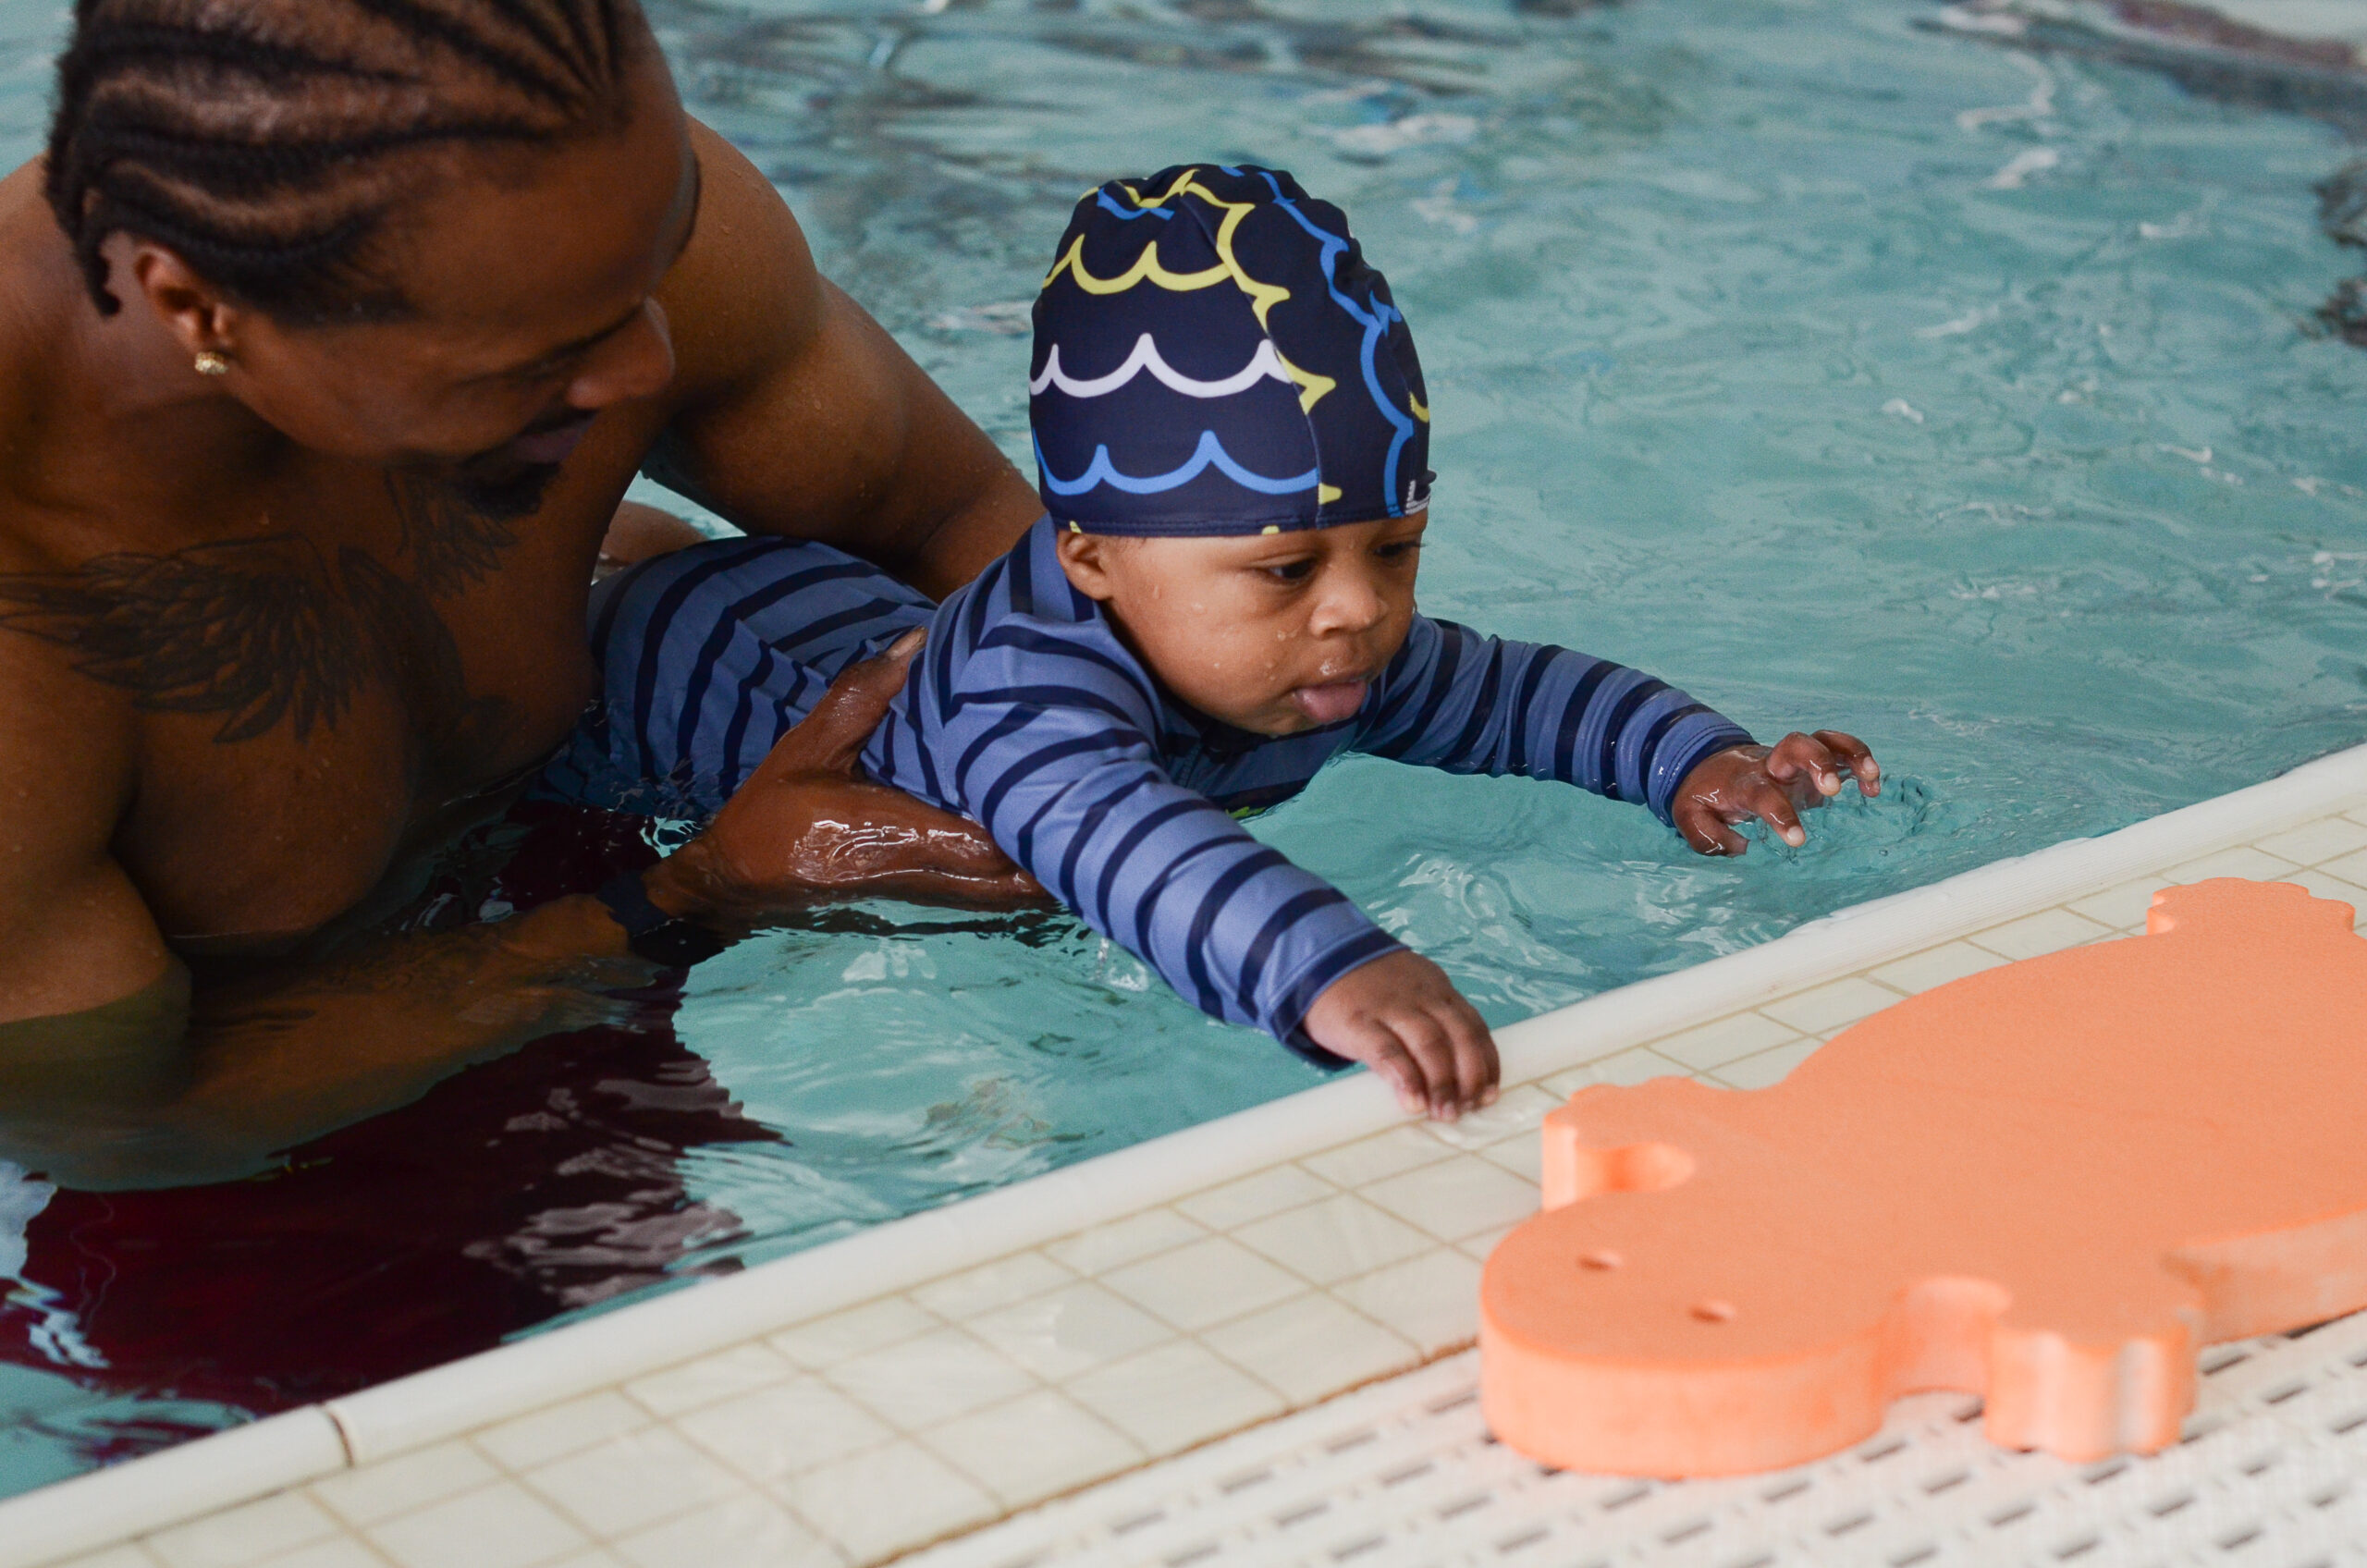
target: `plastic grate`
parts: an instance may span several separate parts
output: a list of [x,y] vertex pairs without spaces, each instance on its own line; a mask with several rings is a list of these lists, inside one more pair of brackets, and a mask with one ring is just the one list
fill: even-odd
[[1467,1352],[1035,1510],[906,1560],[914,1568],[1192,1568],[1198,1564],[1373,1568],[1606,1568],[1635,1563],[1708,1568],[1937,1568],[2008,1563],[2231,1568],[2367,1568],[2367,1313],[2301,1333],[2213,1347],[2203,1354],[2201,1398],[2178,1444],[2160,1454],[2082,1465],[1994,1448],[1981,1436],[1979,1401],[1948,1393],[1900,1401],[1882,1433],[1853,1449],[1794,1470],[1735,1479],[1663,1483],[1545,1471],[1493,1442],[1478,1410],[1476,1353]]

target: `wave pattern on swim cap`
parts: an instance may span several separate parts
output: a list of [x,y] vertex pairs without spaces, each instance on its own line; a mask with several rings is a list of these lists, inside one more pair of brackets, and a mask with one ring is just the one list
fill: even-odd
[[1337,208],[1308,196],[1287,173],[1248,166],[1178,165],[1142,180],[1112,180],[1079,200],[1034,308],[1036,344],[1030,407],[1041,494],[1052,517],[1085,532],[1135,535],[1255,534],[1394,517],[1428,506],[1428,406],[1409,328]]

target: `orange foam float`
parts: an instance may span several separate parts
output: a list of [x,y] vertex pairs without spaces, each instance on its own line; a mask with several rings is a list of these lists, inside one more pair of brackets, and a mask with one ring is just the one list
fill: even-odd
[[1981,1393],[1991,1439],[2080,1462],[2172,1443],[2193,1400],[2201,1345],[2300,1327],[2367,1306],[2367,941],[2352,934],[2353,910],[2290,885],[2222,879],[2157,893],[2146,936],[2062,951],[1956,980],[1856,1024],[1772,1088],[1739,1093],[1674,1078],[1578,1092],[1544,1124],[1543,1209],[1497,1246],[1483,1272],[1480,1334],[1483,1410],[1498,1438],[1528,1457],[1569,1470],[1674,1477],[1744,1473],[1801,1463],[1871,1435],[1894,1397],[1935,1389]]

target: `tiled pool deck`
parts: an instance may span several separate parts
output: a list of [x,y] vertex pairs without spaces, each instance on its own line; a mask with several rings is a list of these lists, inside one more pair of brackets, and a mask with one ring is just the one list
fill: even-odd
[[[1331,1411],[1436,1404],[1467,1381],[1479,1263],[1499,1235],[1534,1209],[1538,1120],[1574,1088],[1679,1072],[1737,1089],[1770,1084],[1846,1025],[1914,992],[1998,963],[2139,931],[2157,887],[2226,875],[2284,880],[2367,909],[2367,747],[2237,794],[1820,921],[1772,942],[1503,1030],[1507,1090],[1498,1107],[1453,1127],[1407,1122],[1363,1075],[366,1392],[0,1503],[0,1568],[73,1559],[80,1568],[507,1568],[877,1562],[1132,1471],[1120,1488],[1169,1488],[1171,1456],[1245,1431],[1183,1464],[1275,1441]],[[1039,1559],[1056,1538],[1103,1543],[1078,1561],[1119,1561],[1106,1526],[1060,1525],[1095,1493],[940,1550],[978,1568]],[[1981,1445],[1921,1402],[1902,1405],[1899,1422],[1931,1424],[1973,1458]],[[1257,1561],[1331,1561],[1330,1542],[1266,1542]],[[1440,1439],[1471,1464],[1512,1463],[1473,1430]],[[2367,1345],[2367,1334],[2329,1330],[2291,1346]],[[1433,1529],[1420,1561],[1450,1561]],[[1432,1364],[1411,1380],[1339,1395]],[[2367,1486],[2367,1452],[2346,1458]]]

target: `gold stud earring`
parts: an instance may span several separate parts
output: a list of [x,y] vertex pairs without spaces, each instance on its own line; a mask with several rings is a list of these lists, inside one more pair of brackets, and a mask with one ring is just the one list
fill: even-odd
[[198,352],[192,364],[198,374],[210,377],[217,377],[227,374],[230,368],[229,359],[224,353],[211,349]]

